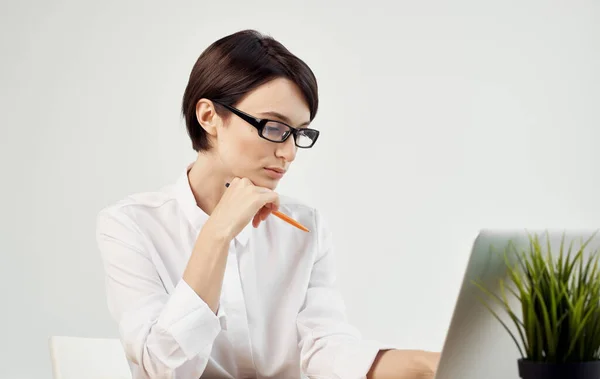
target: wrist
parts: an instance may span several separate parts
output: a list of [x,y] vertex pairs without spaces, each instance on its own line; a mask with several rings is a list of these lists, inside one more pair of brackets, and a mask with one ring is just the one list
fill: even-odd
[[215,247],[221,247],[228,246],[234,237],[230,229],[226,226],[220,225],[209,218],[202,228],[199,235],[198,239],[202,239],[211,245]]

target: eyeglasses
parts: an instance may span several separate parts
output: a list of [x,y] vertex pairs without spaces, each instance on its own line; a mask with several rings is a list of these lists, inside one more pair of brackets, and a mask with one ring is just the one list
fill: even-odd
[[256,118],[231,106],[212,100],[214,102],[224,107],[257,129],[259,133],[259,136],[269,141],[277,143],[284,143],[292,134],[294,137],[295,145],[301,148],[311,148],[317,140],[320,132],[318,130],[307,128],[294,128],[282,122],[273,120]]

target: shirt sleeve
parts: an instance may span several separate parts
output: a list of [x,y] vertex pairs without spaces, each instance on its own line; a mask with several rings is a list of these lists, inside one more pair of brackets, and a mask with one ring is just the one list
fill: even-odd
[[118,323],[121,340],[128,360],[138,365],[145,377],[158,378],[184,378],[182,372],[194,373],[194,378],[198,378],[205,369],[208,362],[214,341],[222,329],[224,314],[215,314],[185,281],[181,280],[170,295],[164,287],[145,245],[145,241],[132,219],[123,213],[104,211],[100,212],[97,221],[96,236],[105,271],[105,281],[108,307],[111,315]]
[[347,321],[344,303],[340,293],[336,287],[335,260],[331,234],[316,212],[316,229],[318,233],[318,250],[312,270],[306,297],[297,319],[297,324],[301,354],[301,365],[302,373],[310,378],[324,378],[365,379],[379,351],[393,348],[372,340],[363,339],[357,329]]

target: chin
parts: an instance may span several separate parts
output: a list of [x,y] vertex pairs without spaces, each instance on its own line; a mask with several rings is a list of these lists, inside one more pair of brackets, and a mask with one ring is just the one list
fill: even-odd
[[270,179],[264,180],[266,179],[260,179],[255,182],[253,181],[255,184],[255,185],[273,190],[275,190],[275,189],[279,183],[279,180],[274,180]]
[[261,187],[267,188],[273,190],[277,187],[281,179],[280,177],[275,177],[271,174],[266,174],[261,171],[259,172],[250,172],[240,175],[233,175],[240,177],[247,177],[255,185]]
[[257,175],[256,177],[251,179],[254,184],[261,187],[267,188],[273,190],[276,188],[279,183],[281,179],[278,179],[272,178],[266,175]]

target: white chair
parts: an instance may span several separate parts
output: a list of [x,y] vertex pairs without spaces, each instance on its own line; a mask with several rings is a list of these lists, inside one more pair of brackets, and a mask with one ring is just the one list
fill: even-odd
[[132,376],[121,344],[118,339],[104,338],[94,338],[59,336],[51,336],[49,342],[50,354],[54,379],[131,379]]

